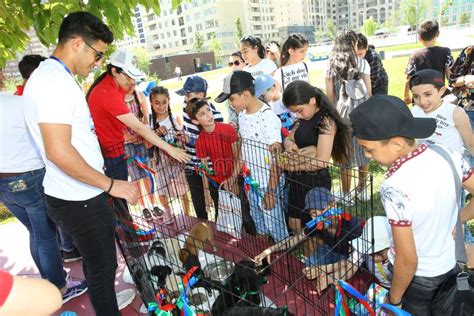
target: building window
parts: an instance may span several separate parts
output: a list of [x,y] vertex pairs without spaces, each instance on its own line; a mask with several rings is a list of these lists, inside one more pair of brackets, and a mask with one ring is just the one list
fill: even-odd
[[192,26],[188,26],[188,32],[192,32]]
[[182,45],[187,45],[187,39],[183,39],[182,41]]
[[152,31],[156,30],[157,26],[156,24],[153,24],[149,26],[149,30]]
[[173,36],[177,36],[177,30],[173,30]]

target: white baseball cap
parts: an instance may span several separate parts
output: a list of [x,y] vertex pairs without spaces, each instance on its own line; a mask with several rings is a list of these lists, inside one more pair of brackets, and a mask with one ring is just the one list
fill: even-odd
[[121,49],[114,52],[111,56],[109,62],[112,65],[121,68],[129,76],[133,79],[137,81],[141,80],[145,78],[145,74],[138,69],[138,63],[135,56],[130,52],[126,50]]
[[[359,252],[363,254],[372,254],[380,251],[390,247],[392,238],[391,228],[388,222],[388,218],[384,216],[375,216],[368,219],[363,229],[362,235],[355,239],[351,242],[353,247]],[[373,230],[373,234],[374,244],[371,248],[372,235]]]

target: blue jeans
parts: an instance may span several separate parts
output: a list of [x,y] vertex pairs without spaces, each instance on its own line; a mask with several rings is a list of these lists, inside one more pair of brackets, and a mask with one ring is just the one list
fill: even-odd
[[45,209],[44,194],[44,190],[42,184],[45,173],[45,168],[27,172],[16,176],[0,179],[0,200],[18,219],[29,231],[30,247],[31,255],[39,271],[41,276],[60,288],[66,285],[65,275],[59,250],[56,235],[56,227],[47,214]]
[[331,252],[331,248],[327,245],[318,245],[316,250],[309,256],[305,262],[305,266],[310,266],[321,265],[332,264],[346,259],[346,257],[339,253],[332,250]]
[[[248,196],[250,208],[250,213],[255,223],[257,234],[269,234],[273,239],[276,242],[280,241],[288,237],[288,231],[282,207],[281,194],[281,186],[277,184],[275,207],[270,210],[263,209],[263,199],[253,190],[249,190]],[[266,193],[266,188],[259,188],[262,196]]]
[[75,247],[73,239],[71,235],[67,234],[64,230],[59,227],[58,228],[58,235],[61,248],[61,250],[68,252],[74,251],[73,250],[77,247]]

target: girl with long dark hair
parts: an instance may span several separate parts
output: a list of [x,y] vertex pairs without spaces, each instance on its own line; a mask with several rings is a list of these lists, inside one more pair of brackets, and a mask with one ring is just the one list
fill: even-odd
[[280,164],[287,172],[287,177],[289,184],[289,201],[288,212],[290,229],[298,233],[301,229],[301,218],[304,207],[306,193],[314,187],[324,187],[331,191],[331,179],[328,168],[328,163],[331,157],[335,163],[342,164],[347,161],[349,144],[348,127],[338,113],[335,107],[321,90],[304,81],[294,81],[287,86],[283,94],[283,103],[291,111],[296,114],[300,121],[298,127],[283,141],[287,157]]
[[[344,30],[337,35],[333,48],[329,62],[329,67],[326,76],[326,93],[330,101],[337,104],[342,117],[347,120],[351,110],[344,110],[338,103],[343,96],[341,95],[347,93],[347,86],[356,81],[358,82],[359,92],[363,92],[363,97],[351,100],[354,107],[358,104],[363,102],[371,96],[370,66],[366,60],[357,56],[357,44],[358,38],[356,33],[351,30]],[[352,180],[352,171],[350,168],[358,167],[358,182],[355,192],[355,196],[360,200],[365,201],[369,198],[364,189],[368,171],[369,159],[365,157],[362,147],[356,142],[354,137],[352,137],[350,147],[350,159],[344,168],[341,169],[342,191],[338,193],[338,198],[343,200],[348,205],[352,204],[351,184]]]
[[264,74],[268,74],[272,75],[277,68],[274,62],[268,59],[265,59],[265,49],[261,41],[258,37],[252,36],[244,36],[240,41],[240,49],[243,58],[247,65],[243,70],[251,73],[254,78],[260,75]]

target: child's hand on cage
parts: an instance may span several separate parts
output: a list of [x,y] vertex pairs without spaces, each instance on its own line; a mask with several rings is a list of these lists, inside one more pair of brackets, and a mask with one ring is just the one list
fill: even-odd
[[268,149],[270,152],[270,153],[278,155],[279,154],[282,152],[282,147],[281,143],[277,142],[273,143],[274,144],[269,145]]
[[165,136],[168,132],[167,128],[165,126],[161,126],[156,129],[155,130],[156,134],[161,137],[161,136]]
[[191,158],[191,156],[185,152],[187,151],[181,148],[173,147],[170,144],[170,149],[166,152],[170,155],[169,156],[182,163],[188,162]]
[[179,131],[175,133],[176,137],[176,138],[179,142],[187,144],[188,143],[190,143],[190,139],[188,135],[183,131]]
[[319,294],[329,286],[329,284],[327,274],[321,272],[319,268],[315,266],[311,266],[313,267],[307,267],[302,270],[303,275],[310,280],[314,280],[317,284],[316,286],[319,293]]
[[295,142],[288,138],[287,137],[284,141],[284,148],[286,152],[290,152],[297,153],[299,149]]
[[254,260],[257,265],[262,265],[263,260],[265,260],[269,263],[270,263],[271,257],[272,252],[270,248],[267,248],[262,252],[256,256],[255,256]]

